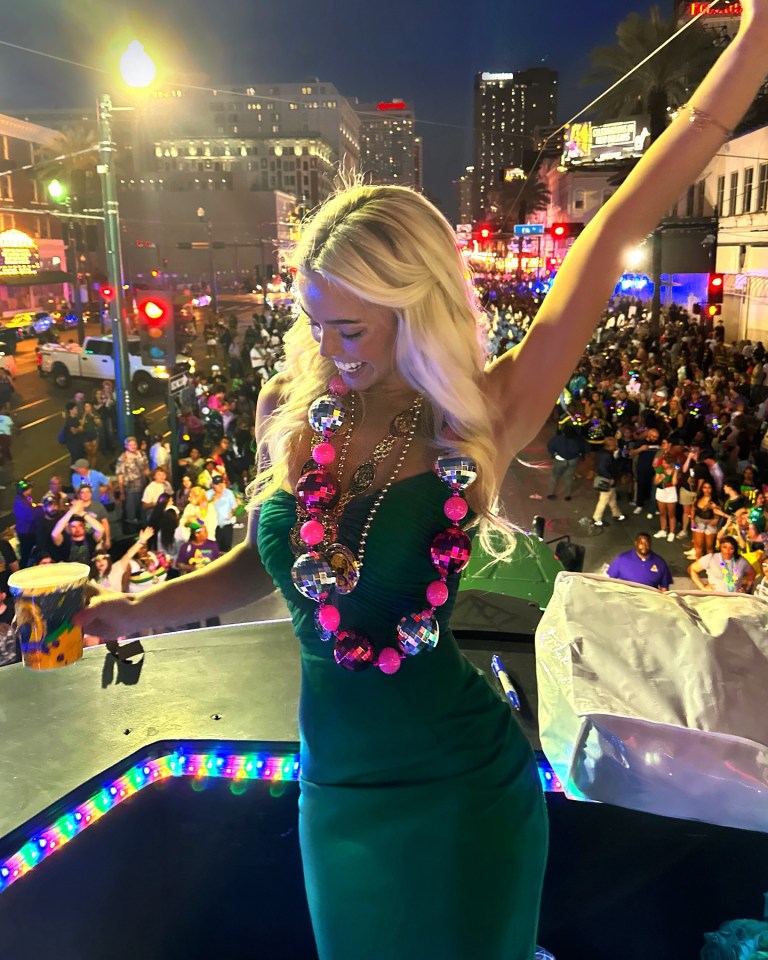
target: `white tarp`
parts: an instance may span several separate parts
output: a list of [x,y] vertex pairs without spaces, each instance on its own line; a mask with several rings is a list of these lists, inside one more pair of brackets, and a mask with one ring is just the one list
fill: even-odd
[[560,573],[550,602],[536,632],[536,647],[540,737],[546,755],[570,798],[605,802],[646,812],[768,832],[768,602],[747,595],[704,592],[660,593],[654,589],[595,575]]

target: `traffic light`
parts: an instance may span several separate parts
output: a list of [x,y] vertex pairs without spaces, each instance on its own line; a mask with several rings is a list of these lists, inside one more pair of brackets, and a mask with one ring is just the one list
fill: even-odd
[[714,305],[717,304],[722,304],[723,300],[724,286],[724,275],[721,273],[711,273],[708,278],[707,299],[708,304]]
[[101,296],[104,302],[109,302],[113,300],[115,293],[114,289],[110,286],[104,284],[101,288]]
[[557,222],[550,225],[548,229],[549,235],[555,239],[564,239],[578,236],[583,230],[585,226],[583,223],[573,222]]
[[716,303],[711,303],[706,305],[705,315],[711,318],[722,314],[722,304]]
[[142,362],[148,365],[174,367],[176,360],[174,308],[172,296],[164,291],[143,291],[136,297],[136,305],[138,316],[138,327]]

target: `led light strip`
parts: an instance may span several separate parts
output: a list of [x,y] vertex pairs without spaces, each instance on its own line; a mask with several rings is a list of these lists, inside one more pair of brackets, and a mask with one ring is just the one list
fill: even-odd
[[[0,893],[118,805],[151,784],[173,777],[187,776],[199,780],[217,778],[235,781],[259,780],[275,782],[299,780],[300,770],[299,755],[295,753],[279,755],[260,753],[242,754],[186,753],[181,749],[173,754],[147,760],[134,766],[123,775],[31,837],[18,851],[0,864]],[[563,792],[563,786],[545,759],[537,759],[540,781],[545,792]]]

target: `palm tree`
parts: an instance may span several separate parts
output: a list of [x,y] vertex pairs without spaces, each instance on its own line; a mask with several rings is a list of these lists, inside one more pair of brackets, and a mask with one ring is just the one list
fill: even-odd
[[91,202],[101,195],[96,182],[98,155],[98,137],[94,128],[85,122],[62,129],[49,149],[50,159],[40,164],[37,173],[38,179],[43,187],[53,178],[59,178],[67,184],[73,211],[82,210],[96,204]]
[[495,222],[498,232],[502,234],[511,234],[514,224],[525,223],[530,215],[546,210],[551,199],[549,191],[544,181],[539,178],[538,170],[533,170],[525,180],[515,180],[506,182],[501,186],[490,191],[488,195],[488,219]]
[[[639,114],[648,115],[651,143],[664,131],[672,111],[686,102],[690,92],[700,81],[714,62],[719,52],[707,31],[697,22],[657,54],[602,100],[596,109],[597,119],[604,121]],[[658,6],[653,6],[645,19],[638,13],[631,13],[617,26],[615,46],[598,46],[591,52],[592,69],[583,80],[585,84],[600,84],[608,88],[676,33],[679,28],[676,17],[663,18]],[[660,314],[661,230],[657,228],[652,237],[652,268],[654,289],[651,322],[654,331],[658,328]]]

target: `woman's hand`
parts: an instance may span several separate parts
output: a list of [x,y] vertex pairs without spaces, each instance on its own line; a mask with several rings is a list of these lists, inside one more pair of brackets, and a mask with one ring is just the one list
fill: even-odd
[[89,584],[86,589],[86,606],[75,614],[73,622],[82,628],[84,633],[97,636],[104,641],[121,639],[131,633],[137,633],[141,628],[137,623],[135,601],[128,596],[99,588],[94,584]]

